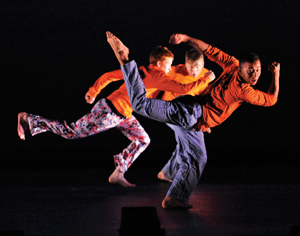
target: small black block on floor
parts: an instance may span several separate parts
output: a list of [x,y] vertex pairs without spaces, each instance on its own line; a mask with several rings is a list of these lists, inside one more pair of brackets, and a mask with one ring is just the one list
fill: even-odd
[[295,225],[293,226],[292,226],[290,231],[289,236],[299,236],[300,234],[300,225]]
[[155,207],[123,207],[122,210],[121,221],[121,225],[119,231],[119,236],[128,235],[128,234],[133,235],[155,235],[162,236],[166,235],[164,229],[160,229],[160,222]]

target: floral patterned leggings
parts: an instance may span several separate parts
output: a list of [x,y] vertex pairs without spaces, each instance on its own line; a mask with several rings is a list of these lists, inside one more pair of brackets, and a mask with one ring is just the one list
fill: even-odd
[[126,148],[120,153],[114,156],[114,163],[119,166],[121,172],[125,173],[127,170],[140,154],[146,149],[150,142],[150,138],[138,121],[133,115],[129,118],[117,114],[110,108],[105,99],[100,99],[95,105],[90,112],[78,120],[68,125],[66,121],[50,120],[37,115],[30,114],[28,117],[30,131],[32,136],[49,131],[67,139],[75,139],[87,137],[107,130],[113,128],[120,130],[131,142],[127,148]]

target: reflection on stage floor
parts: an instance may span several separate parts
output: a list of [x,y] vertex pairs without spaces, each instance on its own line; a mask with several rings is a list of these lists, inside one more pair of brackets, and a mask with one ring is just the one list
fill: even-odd
[[[129,235],[125,233],[130,231],[132,236],[136,229],[139,235],[153,235],[153,230],[157,230],[155,235],[177,236],[184,235],[252,235],[299,235],[300,218],[299,214],[300,184],[296,181],[285,182],[261,178],[250,181],[245,175],[253,172],[248,168],[239,179],[221,176],[228,172],[228,168],[207,168],[206,173],[189,200],[193,207],[189,210],[166,210],[161,207],[161,203],[171,183],[159,181],[155,178],[157,169],[133,171],[128,176],[129,180],[137,184],[137,188],[126,188],[116,185],[111,185],[107,181],[110,171],[102,169],[86,170],[7,171],[1,173],[0,198],[1,202],[0,211],[0,235]],[[234,167],[231,171],[237,171]],[[272,170],[274,175],[276,170]]]

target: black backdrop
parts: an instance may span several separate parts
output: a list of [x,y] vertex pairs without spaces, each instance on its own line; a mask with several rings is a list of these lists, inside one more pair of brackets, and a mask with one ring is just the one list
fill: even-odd
[[[223,125],[212,129],[212,134],[205,135],[210,165],[296,165],[299,157],[298,145],[299,117],[298,87],[299,51],[299,3],[291,0],[266,2],[257,0],[251,1],[186,0],[148,1],[65,1],[51,0],[47,1],[29,0],[27,1],[2,1],[0,7],[1,37],[1,121],[1,152],[0,165],[1,169],[58,168],[85,168],[113,166],[113,155],[121,151],[129,142],[121,133],[111,130],[86,139],[69,141],[49,133],[32,137],[28,136],[26,141],[19,140],[16,130],[18,112],[24,111],[52,118],[73,121],[79,118],[91,109],[91,105],[85,103],[84,95],[100,75],[108,71],[118,69],[119,65],[106,41],[105,31],[109,30],[120,38],[130,48],[131,56],[140,65],[148,65],[148,57],[152,48],[157,45],[167,46],[175,55],[174,64],[184,63],[184,53],[189,47],[185,45],[169,45],[168,40],[171,34],[179,32],[198,38],[221,49],[226,52],[237,57],[244,51],[255,52],[262,58],[262,75],[256,88],[267,92],[271,77],[266,66],[275,60],[281,63],[281,81],[280,96],[277,104],[271,108],[256,107],[244,103]],[[165,125],[136,115],[150,136],[152,141],[148,148],[137,161],[137,165],[145,167],[151,165],[161,166],[168,160],[175,146],[173,132]],[[117,82],[108,86],[98,97],[104,97],[121,85]],[[206,67],[220,75],[220,68],[206,60]]]

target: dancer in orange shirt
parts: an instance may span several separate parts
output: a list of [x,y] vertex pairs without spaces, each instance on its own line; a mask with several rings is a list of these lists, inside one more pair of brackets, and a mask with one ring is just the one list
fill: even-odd
[[[152,65],[158,63],[153,59],[157,57],[154,54],[150,60],[150,65],[147,69],[142,66],[138,69],[146,74],[150,72],[151,76],[146,76],[143,80],[148,98],[155,98],[160,92],[164,91],[162,98],[164,100],[172,100],[173,98],[187,94],[196,95],[205,89],[210,82],[214,80],[215,76],[213,72],[204,68],[204,55],[195,49],[192,49],[186,52],[185,60],[185,64],[180,64],[172,67],[172,69],[168,74],[154,73],[155,67]],[[176,173],[176,168],[171,168],[175,165],[177,165],[181,158],[183,146],[186,153],[191,145],[197,148],[194,148],[192,153],[199,157],[199,166],[204,166],[206,162],[206,153],[205,148],[197,141],[201,139],[202,133],[196,132],[190,132],[186,130],[182,130],[177,126],[171,124],[167,124],[174,132],[176,142],[177,142],[175,150],[166,165],[158,175],[158,178],[162,180],[172,181],[173,177]],[[99,78],[86,94],[86,99],[88,103],[93,103],[96,97],[105,86],[110,82],[123,79],[122,72],[120,69],[115,71],[106,73]],[[107,97],[120,112],[127,115],[132,113],[132,109],[130,103],[125,84],[111,95]],[[182,136],[191,136],[182,143]],[[116,154],[115,159],[116,165],[118,162],[118,157]],[[123,102],[119,102],[120,98]]]
[[[261,73],[261,62],[257,55],[249,53],[243,55],[239,61],[232,56],[230,56],[218,49],[211,46],[200,40],[181,34],[172,35],[170,39],[170,43],[177,44],[185,42],[202,52],[211,60],[215,61],[223,68],[223,72],[219,78],[211,85],[199,96],[184,96],[170,101],[166,101],[146,98],[144,86],[138,71],[135,61],[129,61],[129,49],[115,36],[107,31],[107,36],[108,42],[112,48],[121,66],[129,97],[134,111],[144,116],[161,122],[174,124],[186,129],[201,130],[206,130],[220,124],[228,118],[232,112],[238,108],[243,101],[256,105],[265,106],[271,106],[275,104],[278,98],[279,90],[280,64],[274,61],[268,68],[272,75],[272,82],[267,94],[252,87],[257,83]],[[192,207],[188,202],[190,195],[198,183],[199,179],[195,178],[197,176],[196,172],[202,171],[192,157],[187,154],[181,162],[175,177],[169,190],[162,203],[162,208],[171,208],[175,207],[188,208]]]
[[[50,120],[37,115],[29,114],[23,112],[18,114],[18,134],[21,139],[25,139],[25,131],[28,127],[32,136],[48,131],[61,136],[67,139],[74,139],[87,137],[107,130],[112,128],[116,128],[122,132],[132,143],[120,153],[114,156],[116,168],[109,178],[109,183],[117,183],[127,187],[134,187],[135,185],[131,184],[124,178],[124,174],[136,159],[146,148],[150,142],[150,138],[138,121],[132,114],[132,110],[126,88],[125,84],[108,96],[98,101],[89,113],[78,120],[68,125],[66,121],[60,122],[56,120]],[[190,84],[181,84],[173,80],[165,74],[170,72],[174,56],[167,48],[159,47],[153,49],[150,55],[150,64],[148,68],[142,67],[140,68],[151,76],[144,80],[147,85],[149,97],[155,97],[161,90],[165,90],[178,93],[185,93],[191,90],[205,86],[210,82],[211,72],[203,79]],[[109,72],[101,76],[89,90],[85,97],[88,103],[93,103],[95,98],[106,85],[113,81],[122,80],[123,78],[121,70]]]
[[207,57],[210,60],[217,63],[223,70],[222,74],[197,97],[195,101],[199,102],[203,108],[203,114],[195,126],[197,130],[201,129],[205,131],[209,128],[214,127],[224,122],[244,101],[251,104],[265,107],[272,106],[277,102],[279,91],[279,86],[280,64],[276,62],[272,63],[269,67],[269,69],[272,73],[273,79],[269,90],[267,93],[254,89],[253,86],[256,85],[261,74],[261,64],[260,59],[256,54],[248,53],[242,54],[240,60],[237,60],[236,58],[225,53],[219,49],[208,44],[198,39],[193,38],[183,34],[176,34],[170,37],[170,43],[177,44],[184,42],[189,44],[204,53]]

